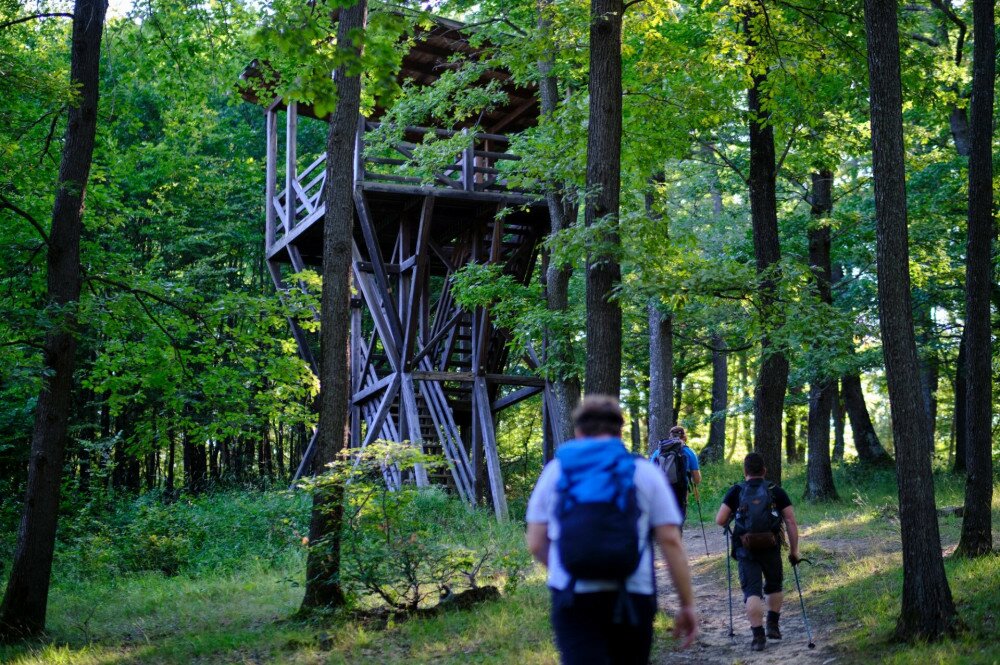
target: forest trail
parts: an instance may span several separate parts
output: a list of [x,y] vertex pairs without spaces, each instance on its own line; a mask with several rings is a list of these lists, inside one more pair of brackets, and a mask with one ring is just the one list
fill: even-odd
[[[735,636],[730,639],[726,572],[717,568],[727,547],[721,528],[706,522],[705,527],[710,555],[706,555],[702,531],[695,516],[689,514],[684,533],[684,543],[691,565],[694,593],[699,614],[700,633],[696,644],[685,650],[670,650],[660,656],[658,663],[751,664],[782,664],[786,663],[823,665],[848,662],[829,642],[834,628],[826,621],[817,621],[818,617],[808,601],[806,605],[816,649],[809,650],[793,573],[786,561],[784,587],[785,598],[781,618],[782,640],[769,642],[764,652],[751,652],[749,647],[751,635],[744,612],[735,561],[732,570],[733,592],[733,624]],[[677,599],[664,561],[657,560],[656,569],[659,604],[672,616],[677,607]],[[809,572],[807,567],[800,574],[804,588],[808,583]]]

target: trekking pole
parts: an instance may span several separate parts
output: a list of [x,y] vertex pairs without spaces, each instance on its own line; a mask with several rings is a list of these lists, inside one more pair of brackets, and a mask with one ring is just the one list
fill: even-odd
[[813,650],[816,646],[812,638],[810,626],[807,618],[799,576],[797,567],[800,562],[805,561],[805,559],[800,559],[792,564],[799,597],[803,620],[806,629],[808,640],[808,648]]
[[710,554],[707,542],[707,537],[703,519],[701,506],[700,501],[700,496],[696,486],[693,491],[698,511],[699,517],[699,521],[703,534],[703,539],[707,556]]
[[733,626],[733,612],[732,595],[731,572],[731,563],[730,530],[727,524],[724,528],[724,532],[726,539],[726,550],[725,555],[727,566],[727,582],[729,605],[729,637],[733,638],[735,634]]

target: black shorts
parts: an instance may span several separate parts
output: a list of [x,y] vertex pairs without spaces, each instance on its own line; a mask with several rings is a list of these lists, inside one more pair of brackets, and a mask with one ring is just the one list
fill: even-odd
[[613,618],[619,595],[617,591],[582,593],[572,593],[551,589],[551,622],[563,665],[646,665],[649,660],[653,636],[653,622],[657,609],[655,595],[629,594],[637,621],[635,625],[624,623],[615,624]]
[[765,595],[781,591],[783,583],[783,565],[780,548],[776,547],[769,549],[750,552],[741,548],[736,551],[740,584],[744,595],[744,603],[750,596],[757,596],[763,598]]

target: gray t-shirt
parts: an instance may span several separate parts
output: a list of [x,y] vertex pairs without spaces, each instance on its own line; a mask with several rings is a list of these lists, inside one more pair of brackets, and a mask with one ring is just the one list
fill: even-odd
[[[636,461],[634,479],[640,515],[638,526],[640,542],[643,552],[640,563],[636,570],[626,581],[626,588],[630,593],[653,594],[655,590],[653,578],[652,554],[652,544],[649,540],[650,529],[661,525],[680,525],[682,521],[675,497],[667,484],[663,473],[656,466],[639,457]],[[555,513],[557,501],[557,484],[561,474],[559,460],[553,460],[545,466],[529,500],[526,517],[528,523],[546,524],[550,543],[548,558],[548,586],[558,590],[566,589],[571,577],[562,566],[559,551],[560,527]],[[576,592],[592,592],[614,590],[619,588],[614,580],[578,580],[575,587]]]

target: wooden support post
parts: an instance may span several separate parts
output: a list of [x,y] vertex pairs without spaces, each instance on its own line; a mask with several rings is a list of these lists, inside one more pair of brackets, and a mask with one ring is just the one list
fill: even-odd
[[[360,298],[353,297],[351,301],[350,360],[352,393],[355,394],[360,390],[362,378],[361,371],[362,361],[361,352],[363,339],[362,324],[362,302]],[[361,422],[361,407],[352,403],[350,410],[350,447],[355,448],[360,448]]]
[[297,207],[297,198],[295,185],[297,166],[297,102],[290,102],[287,107],[286,114],[286,196],[285,224],[286,233],[294,227]]
[[475,152],[474,147],[475,139],[473,135],[469,134],[467,130],[463,129],[463,135],[467,135],[468,145],[463,149],[462,164],[462,188],[467,191],[475,191]]
[[[422,448],[421,444],[423,437],[420,427],[419,415],[414,384],[411,373],[401,374],[402,379],[400,407],[401,419],[405,418],[408,430],[408,437],[411,444]],[[429,483],[426,471],[422,464],[416,464],[414,470],[417,487],[426,487]]]
[[275,242],[276,234],[276,212],[274,206],[277,172],[276,174],[277,156],[277,113],[272,107],[266,111],[266,185],[265,189],[266,211],[265,248],[269,251]]
[[474,385],[475,405],[481,431],[481,440],[486,463],[491,496],[496,515],[499,520],[506,520],[508,516],[508,509],[496,441],[495,428],[489,400],[486,381],[484,377],[478,377]]

